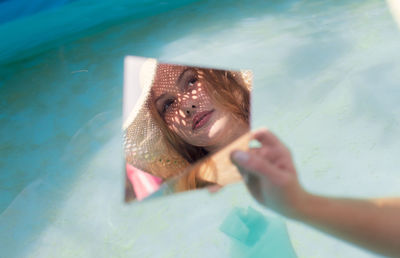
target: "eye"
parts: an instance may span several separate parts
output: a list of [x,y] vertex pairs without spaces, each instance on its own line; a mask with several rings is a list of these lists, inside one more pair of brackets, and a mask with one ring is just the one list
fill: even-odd
[[192,77],[194,78],[189,79],[188,83],[186,84],[188,84],[188,88],[189,88],[193,87],[195,83],[196,83],[198,79],[196,77]]
[[163,106],[162,111],[162,113],[165,113],[169,108],[175,101],[174,99],[168,99],[164,102]]

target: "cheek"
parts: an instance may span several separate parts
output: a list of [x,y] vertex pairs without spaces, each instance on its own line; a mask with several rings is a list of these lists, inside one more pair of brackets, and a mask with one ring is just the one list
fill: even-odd
[[203,108],[208,107],[212,104],[212,102],[209,96],[206,92],[202,91],[195,97],[197,97],[197,101],[199,106]]
[[187,122],[178,111],[172,110],[174,111],[168,112],[165,116],[165,121],[168,128],[174,132],[179,135],[181,135],[182,128],[183,130],[187,124]]
[[188,122],[187,120],[188,118],[180,107],[180,101],[178,101],[178,103],[173,106],[165,113],[164,118],[165,121],[168,126],[172,125],[179,126],[186,126]]
[[179,123],[179,119],[177,119],[177,115],[175,111],[171,111],[173,112],[167,112],[165,115],[164,119],[168,127],[175,126]]
[[194,91],[195,93],[193,95],[195,99],[198,103],[198,105],[204,108],[210,106],[213,102],[210,96],[210,94],[208,90],[209,87],[206,87],[205,83],[204,81],[199,83]]

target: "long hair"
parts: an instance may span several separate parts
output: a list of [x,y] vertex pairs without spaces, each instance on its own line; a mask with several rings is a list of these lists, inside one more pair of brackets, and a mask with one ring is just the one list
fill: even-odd
[[[229,71],[211,69],[195,68],[194,69],[198,78],[207,81],[206,86],[206,91],[213,100],[225,109],[231,111],[234,117],[243,121],[249,124],[250,110],[250,94],[249,85],[241,78],[241,74]],[[164,120],[152,104],[150,110],[154,118],[164,135],[170,147],[182,156],[190,165],[203,158],[209,153],[205,148],[192,145],[186,142],[174,132],[168,128]],[[180,181],[178,185],[179,190],[188,190],[206,186],[212,183],[200,179],[199,173],[215,173],[215,165],[207,161],[204,165],[196,164],[191,173],[187,173]]]

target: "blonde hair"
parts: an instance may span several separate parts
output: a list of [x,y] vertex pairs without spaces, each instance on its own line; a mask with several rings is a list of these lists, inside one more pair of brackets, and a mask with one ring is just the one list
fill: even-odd
[[[228,71],[211,69],[193,68],[199,79],[203,79],[208,82],[206,84],[206,90],[211,98],[225,109],[231,111],[233,116],[249,124],[250,112],[250,85],[246,85],[246,83],[241,77],[241,73]],[[205,148],[192,145],[186,142],[178,135],[167,127],[166,123],[155,107],[155,105],[150,105],[150,111],[156,122],[158,124],[166,139],[170,148],[175,150],[178,153],[190,164],[192,164],[203,158],[209,153]],[[199,188],[213,184],[200,178],[200,173],[215,173],[215,166],[210,159],[205,162],[199,163],[190,168],[190,173],[185,173],[176,184],[176,190],[181,191]],[[165,175],[153,174],[167,180],[169,178]]]

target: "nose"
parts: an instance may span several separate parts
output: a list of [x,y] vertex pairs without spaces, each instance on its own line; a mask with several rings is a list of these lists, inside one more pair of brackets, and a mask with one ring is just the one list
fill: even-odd
[[195,113],[199,106],[198,99],[195,99],[190,96],[190,95],[185,94],[183,95],[178,96],[179,110],[180,115],[185,118],[193,116],[194,112]]
[[182,103],[181,110],[185,115],[187,117],[188,117],[192,116],[195,111],[197,107],[198,106],[194,103],[190,103],[186,102],[187,103]]

